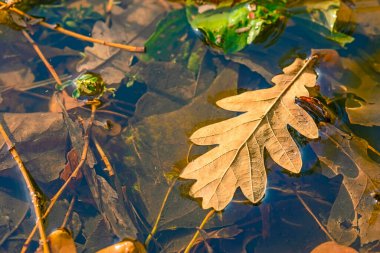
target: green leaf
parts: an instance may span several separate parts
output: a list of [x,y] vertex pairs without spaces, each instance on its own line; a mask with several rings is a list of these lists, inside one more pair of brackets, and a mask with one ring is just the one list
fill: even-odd
[[80,91],[78,89],[74,89],[72,93],[72,97],[76,99],[80,97]]
[[202,39],[207,44],[226,53],[233,53],[241,50],[251,43],[256,42],[266,41],[268,37],[277,37],[270,33],[265,33],[272,29],[277,29],[283,26],[286,15],[285,8],[286,0],[258,1],[244,1],[238,4],[232,5],[233,3],[223,1],[223,2],[217,5],[209,3],[205,3],[199,6],[195,0],[187,0],[187,14],[190,24]]

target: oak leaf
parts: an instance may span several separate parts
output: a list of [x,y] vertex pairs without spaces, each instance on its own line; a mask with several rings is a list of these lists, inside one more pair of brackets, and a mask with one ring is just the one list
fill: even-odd
[[198,145],[219,145],[188,164],[181,174],[181,178],[197,180],[190,190],[190,196],[203,198],[202,206],[206,209],[211,207],[217,210],[223,210],[232,199],[236,188],[240,187],[244,195],[253,203],[259,202],[263,197],[267,182],[264,160],[264,149],[266,149],[274,161],[284,168],[294,173],[300,172],[302,165],[302,158],[299,150],[288,130],[288,125],[306,137],[312,139],[318,138],[318,129],[310,115],[295,103],[295,98],[299,96],[309,96],[308,87],[314,87],[316,83],[316,75],[312,66],[314,57],[305,62],[298,58],[289,66],[284,69],[284,74],[277,75],[271,81],[276,84],[271,88],[247,92],[217,101],[217,105],[224,109],[244,113],[236,117],[204,127],[196,131],[190,138],[192,142]]

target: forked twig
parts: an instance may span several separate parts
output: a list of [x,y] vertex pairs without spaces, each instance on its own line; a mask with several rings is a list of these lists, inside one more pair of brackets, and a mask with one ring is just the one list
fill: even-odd
[[14,145],[7,134],[3,126],[0,122],[0,132],[4,139],[9,151],[13,157],[17,164],[23,177],[27,187],[31,196],[32,201],[36,218],[36,227],[38,227],[41,239],[43,250],[44,253],[49,253],[50,251],[49,247],[47,243],[47,239],[46,234],[43,223],[43,219],[41,211],[41,204],[31,178],[20,157]]
[[[58,25],[51,24],[41,20],[41,21],[14,7],[10,7],[9,10],[22,16],[26,18],[34,21],[38,24],[44,27],[75,38],[86,41],[94,43],[108,46],[132,52],[137,52],[141,53],[145,52],[145,47],[138,47],[127,45],[116,43],[106,41],[79,34],[61,27]],[[0,2],[0,8],[7,5],[6,3]]]

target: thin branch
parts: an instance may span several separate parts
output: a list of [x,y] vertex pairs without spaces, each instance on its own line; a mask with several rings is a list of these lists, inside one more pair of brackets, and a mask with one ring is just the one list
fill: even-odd
[[76,196],[74,195],[71,200],[69,206],[69,207],[66,213],[63,221],[60,227],[62,228],[66,227],[67,224],[72,213],[74,205],[76,200]]
[[[100,103],[96,101],[92,102],[90,100],[91,106],[91,116],[89,121],[88,126],[85,132],[84,141],[84,145],[82,153],[81,158],[78,165],[77,166],[70,176],[63,185],[58,191],[52,198],[50,203],[45,212],[42,218],[46,218],[49,214],[58,199],[67,187],[71,181],[71,180],[75,178],[84,164],[87,157],[88,150],[89,146],[89,137],[88,139],[90,129],[94,120],[95,116],[96,109],[99,104]],[[29,235],[27,239],[22,248],[21,253],[25,253],[26,252],[33,237],[36,231],[36,226],[35,226]]]
[[[48,23],[41,20],[41,21],[14,7],[11,7],[8,9],[26,18],[36,22],[40,25],[44,27],[58,32],[81,40],[90,42],[107,46],[113,47],[132,52],[137,52],[141,53],[145,52],[145,47],[138,47],[127,45],[116,43],[106,41],[79,34],[61,27],[58,25]],[[1,2],[0,3],[0,8],[8,4]]]
[[42,215],[41,210],[41,204],[39,200],[38,195],[34,186],[32,180],[19,155],[14,145],[7,134],[3,126],[0,122],[0,132],[4,139],[9,151],[18,165],[19,168],[31,196],[32,201],[36,217],[36,225],[39,231],[42,243],[44,253],[49,253],[50,251],[47,241],[46,233],[44,228]]
[[213,208],[205,217],[202,222],[198,229],[189,243],[186,248],[184,252],[185,253],[189,253],[191,249],[194,244],[200,233],[200,229],[201,231],[207,223],[212,217],[214,215],[215,211]]
[[55,70],[43,54],[39,47],[31,37],[25,30],[22,30],[22,32],[25,37],[30,43],[38,55],[57,83],[57,84],[62,85],[62,82],[59,77]]
[[103,149],[95,137],[96,136],[92,136],[92,141],[93,141],[98,152],[101,157],[102,160],[106,167],[107,172],[110,177],[115,175],[114,169],[113,168],[110,162]]
[[334,239],[323,225],[318,219],[306,203],[302,198],[297,191],[294,191],[298,199],[307,211],[313,218],[322,230],[327,236],[331,241],[335,242],[335,240]]
[[167,191],[165,196],[158,214],[155,221],[154,225],[145,242],[145,246],[148,247],[150,242],[154,236],[157,231],[159,222],[160,222],[162,215],[164,209],[167,202],[169,196],[174,187],[177,180],[177,178],[175,178],[169,187]]
[[13,228],[12,230],[11,230],[3,236],[3,237],[0,241],[0,248],[3,244],[9,237],[10,236],[17,230],[24,220],[30,208],[28,207],[30,206],[28,206],[22,216],[17,223]]

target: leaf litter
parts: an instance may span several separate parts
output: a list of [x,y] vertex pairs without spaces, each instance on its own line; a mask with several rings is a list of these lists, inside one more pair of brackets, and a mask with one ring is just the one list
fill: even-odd
[[[124,10],[117,6],[113,7],[111,28],[104,22],[98,22],[94,27],[93,36],[119,42],[144,42],[149,36],[152,47],[159,41],[180,39],[174,43],[173,49],[180,48],[166,59],[167,51],[157,55],[144,55],[135,60],[130,53],[98,45],[86,48],[84,60],[76,66],[78,71],[91,70],[101,73],[107,83],[113,84],[121,90],[125,88],[118,83],[125,78],[137,82],[145,83],[148,91],[137,103],[135,114],[123,128],[121,136],[111,137],[103,133],[101,141],[115,166],[116,178],[111,178],[99,170],[102,165],[97,162],[98,155],[90,151],[83,171],[86,182],[79,182],[73,194],[79,194],[79,208],[95,208],[91,215],[80,212],[85,222],[83,227],[77,219],[74,225],[85,238],[85,244],[77,243],[77,249],[90,249],[94,251],[114,243],[113,237],[130,237],[142,239],[154,224],[170,185],[176,183],[163,209],[162,217],[158,222],[158,231],[153,240],[155,245],[152,249],[175,251],[182,250],[205,215],[195,200],[188,196],[189,183],[175,179],[187,162],[186,156],[196,160],[211,150],[207,148],[191,146],[187,138],[194,130],[227,118],[244,115],[217,109],[214,105],[218,100],[227,101],[226,97],[234,94],[241,83],[239,75],[243,64],[269,81],[279,69],[277,65],[284,66],[291,62],[281,63],[277,55],[271,60],[246,57],[251,53],[242,52],[238,58],[234,55],[225,56],[226,60],[205,50],[190,34],[188,28],[175,30],[174,34],[158,32],[156,38],[150,35],[161,18],[161,28],[170,27],[170,18],[162,19],[172,5],[161,5],[156,3],[131,1],[129,6]],[[285,143],[291,143],[292,150],[299,154],[292,166],[270,154],[260,153],[262,163],[261,170],[272,169],[270,156],[284,168],[294,172],[301,172],[302,177],[308,177],[304,173],[305,167],[310,167],[310,161],[300,158],[300,151],[303,157],[309,144],[318,157],[323,173],[334,178],[339,174],[343,175],[342,185],[337,197],[326,195],[332,207],[324,223],[327,229],[340,244],[350,245],[359,236],[362,247],[367,249],[378,240],[378,228],[376,193],[378,189],[378,164],[368,156],[367,149],[373,150],[364,139],[355,136],[345,126],[325,124],[319,129],[320,139],[310,142],[289,127],[286,120],[282,129],[286,131]],[[256,226],[249,229],[242,222],[244,216],[254,215],[256,206],[236,204],[244,198],[238,191],[234,199],[223,212],[218,212],[206,225],[206,231],[201,231],[195,246],[211,250],[216,246],[213,239],[225,243],[232,238],[240,242],[241,230],[255,236],[242,242],[242,251],[253,248],[251,239],[255,242],[274,237],[268,232],[274,223],[271,216],[262,208],[263,235],[263,239],[257,236]],[[82,120],[75,111],[70,117],[60,118],[59,134],[48,135],[51,129],[27,129],[34,138],[40,140],[51,136],[69,138],[69,147],[64,143],[54,148],[62,148],[56,156],[61,163],[48,164],[54,171],[37,171],[46,164],[46,159],[38,158],[35,166],[25,158],[25,162],[38,183],[52,187],[65,166],[65,154],[73,146],[80,154],[83,144],[82,125],[72,119]],[[346,107],[351,123],[367,126],[377,124],[376,119],[364,119],[354,115],[352,108],[361,108],[362,115],[377,115],[364,110],[376,102],[371,95],[377,92],[362,93],[362,88],[351,88],[341,93],[347,94]],[[39,122],[40,116],[30,119],[23,115],[7,114],[1,116],[12,118],[7,122],[12,122],[20,116],[32,122]],[[309,195],[311,199],[325,203],[315,195],[321,190],[315,187]],[[1,170],[3,176],[9,177],[11,166]],[[230,201],[235,192],[236,184],[232,189],[227,187]],[[211,206],[217,209],[222,209],[229,201]],[[278,206],[287,206],[287,198],[279,200]],[[315,126],[309,115],[305,114],[307,123]],[[373,80],[369,80],[366,87],[375,87]],[[367,76],[368,72],[358,72],[358,77]],[[25,142],[17,142],[17,147],[21,150]],[[19,132],[10,130],[16,140]],[[89,216],[95,217],[91,226],[88,221]],[[22,152],[26,158],[30,153],[29,149]],[[179,11],[178,20],[183,19],[183,12]],[[46,113],[45,120],[56,113]],[[304,91],[296,96],[309,96]],[[318,136],[305,134],[312,140]],[[260,199],[264,191],[264,187],[260,187]],[[226,235],[219,235],[218,231],[227,231]],[[361,106],[352,107],[352,100]],[[143,21],[141,13],[148,13]],[[302,133],[306,129],[294,127]],[[359,7],[365,9],[365,5],[359,2]],[[8,159],[5,148],[2,155]],[[350,80],[342,85],[349,87]],[[50,110],[54,112],[60,112],[59,108]],[[314,86],[314,80],[306,85]],[[262,92],[268,89],[247,92]],[[61,129],[64,123],[68,129]],[[271,50],[263,50],[263,55]],[[230,59],[238,63],[228,63]],[[293,95],[291,101],[296,106]],[[27,137],[26,146],[31,139]],[[371,33],[376,35],[376,28]],[[293,52],[291,58],[298,54]]]

